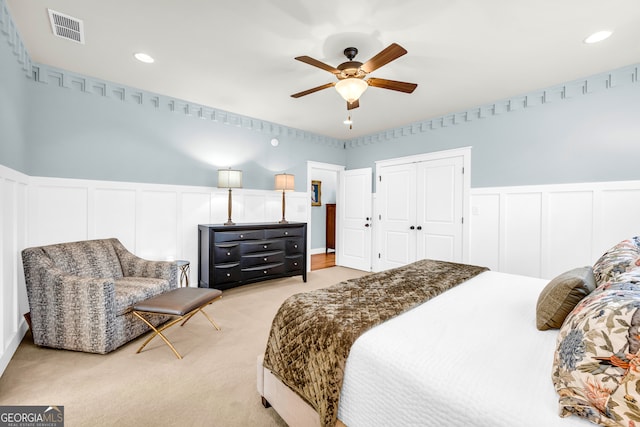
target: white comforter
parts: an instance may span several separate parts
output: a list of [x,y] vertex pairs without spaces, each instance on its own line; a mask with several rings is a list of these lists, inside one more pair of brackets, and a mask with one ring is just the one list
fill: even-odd
[[371,426],[470,426],[503,427],[593,426],[589,422],[577,417],[559,418],[557,396],[551,380],[551,371],[557,331],[537,331],[535,324],[536,298],[548,281],[503,273],[485,272],[419,306],[364,333],[353,345],[346,366],[338,416],[348,427]]

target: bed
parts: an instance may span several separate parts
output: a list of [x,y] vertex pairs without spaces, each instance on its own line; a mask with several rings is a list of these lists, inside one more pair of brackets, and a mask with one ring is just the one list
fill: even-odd
[[[379,425],[400,426],[531,426],[585,427],[594,425],[587,418],[599,424],[633,426],[633,422],[610,422],[594,415],[592,405],[586,404],[576,395],[568,396],[558,378],[567,379],[567,373],[558,371],[557,349],[560,336],[569,332],[556,329],[538,330],[536,326],[536,310],[541,294],[551,284],[547,280],[489,271],[481,271],[428,300],[376,325],[357,337],[350,348],[344,367],[335,418],[322,417],[308,398],[272,368],[273,363],[264,364],[264,355],[258,356],[258,390],[266,407],[271,405],[290,426],[315,426],[341,424],[351,427]],[[608,365],[602,369],[609,379],[615,377],[624,383],[628,370],[622,373],[621,368]],[[630,255],[635,258],[625,270],[608,267],[616,276],[634,266],[640,267],[640,255]],[[563,394],[566,406],[560,409],[557,389]],[[598,277],[606,286],[610,286],[611,277]],[[633,243],[640,254],[640,239]],[[585,371],[584,367],[572,365],[572,369]],[[638,391],[632,391],[624,396],[640,395]]]

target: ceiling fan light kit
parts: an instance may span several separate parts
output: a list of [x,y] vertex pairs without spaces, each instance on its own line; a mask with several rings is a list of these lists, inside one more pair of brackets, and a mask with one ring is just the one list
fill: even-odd
[[346,101],[350,104],[359,99],[368,87],[368,84],[364,80],[357,78],[346,78],[336,83],[335,87],[337,91],[342,97]]
[[294,99],[334,86],[339,94],[347,101],[347,111],[359,107],[359,98],[369,86],[392,90],[407,93],[412,93],[418,84],[375,78],[364,79],[372,72],[407,53],[406,49],[395,43],[393,43],[365,63],[353,60],[359,51],[354,47],[347,47],[343,52],[348,60],[334,68],[329,65],[308,56],[300,56],[295,59],[334,74],[338,81],[319,86],[291,95]]

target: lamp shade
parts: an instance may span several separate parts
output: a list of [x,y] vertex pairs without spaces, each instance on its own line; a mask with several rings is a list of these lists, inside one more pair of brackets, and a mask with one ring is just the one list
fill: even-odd
[[218,188],[242,188],[242,171],[238,170],[224,169],[220,169],[218,172]]
[[351,103],[359,99],[360,96],[364,93],[368,86],[367,82],[361,79],[357,78],[346,78],[336,83],[335,87],[337,91],[347,102]]
[[295,187],[294,180],[294,175],[290,174],[275,174],[275,189],[285,191],[293,191]]

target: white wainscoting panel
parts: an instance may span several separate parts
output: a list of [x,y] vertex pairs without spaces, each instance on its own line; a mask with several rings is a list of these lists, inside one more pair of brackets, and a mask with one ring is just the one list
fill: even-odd
[[472,264],[475,264],[488,267],[492,270],[498,270],[500,263],[499,257],[500,239],[500,206],[498,194],[478,194],[472,196],[471,223],[473,230],[469,243],[469,252],[474,255]]
[[[77,241],[87,239],[88,229],[88,187],[76,185],[72,183],[53,183],[49,184],[38,179],[36,185],[30,185],[29,232],[29,246],[37,246],[54,242]],[[61,181],[56,179],[52,181]]]
[[190,274],[189,281],[190,286],[197,287],[198,255],[198,235],[197,224],[207,224],[211,219],[211,192],[201,192],[182,193],[181,211],[181,215],[179,223],[180,248],[178,258],[190,261],[191,265],[189,270]]
[[93,226],[93,238],[99,239],[104,238],[118,238],[123,245],[128,248],[135,248],[136,238],[136,189],[128,189],[98,188],[94,191],[93,206],[93,213],[94,217]]
[[502,224],[501,245],[506,249],[501,252],[501,263],[504,272],[540,277],[541,258],[541,230],[540,226],[541,220],[541,194],[534,192],[529,193],[509,193],[504,196],[504,223]]
[[0,278],[1,282],[0,293],[0,375],[3,373],[27,330],[27,326],[22,314],[29,312],[21,256],[22,249],[26,247],[27,229],[27,197],[29,177],[21,173],[0,165]]
[[476,188],[471,190],[470,263],[487,266],[493,270],[546,278],[552,278],[569,269],[592,264],[608,249],[620,241],[640,234],[640,181],[624,181],[620,182],[608,182],[489,188]]
[[640,235],[640,184],[635,188],[617,188],[606,189],[601,192],[596,219],[598,226],[602,229],[602,233],[597,252],[600,254],[612,246],[608,243],[619,239],[621,235],[627,237]]
[[254,192],[248,192],[244,194],[244,222],[251,223],[257,222],[261,222],[266,216],[266,194],[257,194]]
[[542,260],[543,270],[548,271],[550,276],[573,268],[593,264],[587,260],[592,260],[593,224],[593,191],[560,191],[548,193],[547,197],[546,213],[542,218],[546,232],[543,250],[545,256]]
[[178,247],[177,198],[177,193],[173,191],[140,190],[138,201],[138,214],[136,232],[136,251],[139,256],[146,259],[175,260]]

